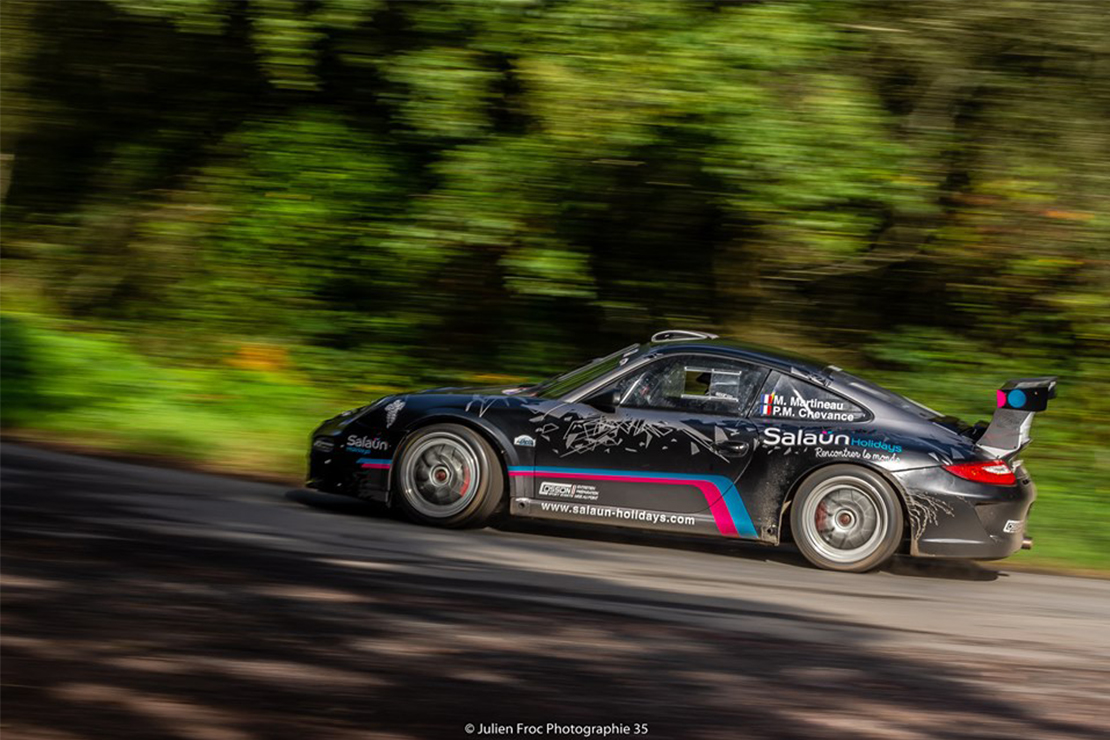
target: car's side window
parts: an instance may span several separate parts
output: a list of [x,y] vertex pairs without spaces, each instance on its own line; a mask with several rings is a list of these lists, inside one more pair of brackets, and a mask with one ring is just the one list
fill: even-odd
[[753,416],[767,418],[807,421],[859,421],[868,418],[868,411],[838,395],[799,378],[772,371],[764,384],[755,406]]
[[622,379],[614,386],[620,395],[618,405],[629,408],[654,408],[702,413],[735,415],[742,413],[765,378],[767,370],[750,364],[712,356],[694,355],[683,355],[659,360]]

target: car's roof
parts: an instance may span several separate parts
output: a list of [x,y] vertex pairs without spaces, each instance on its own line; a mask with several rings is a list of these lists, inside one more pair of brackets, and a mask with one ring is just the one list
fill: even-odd
[[785,371],[797,370],[803,373],[828,378],[830,366],[826,363],[787,351],[780,350],[759,345],[716,338],[707,338],[690,341],[666,341],[645,343],[641,348],[644,353],[652,352],[665,353],[699,351],[730,355],[745,360],[767,365]]
[[645,343],[640,349],[641,356],[649,354],[666,354],[688,352],[707,352],[731,356],[741,360],[762,364],[779,371],[820,383],[875,411],[878,403],[885,407],[887,412],[911,413],[918,418],[939,418],[941,414],[889,390],[850,375],[833,365],[797,354],[763,346],[712,337],[693,340],[672,340]]
[[647,343],[641,346],[640,353],[709,352],[733,356],[739,359],[762,364],[786,373],[804,376],[838,392],[874,411],[877,404],[882,404],[889,412],[910,413],[916,418],[929,420],[942,417],[940,413],[887,389],[844,372],[841,368],[797,354],[759,345],[708,337],[694,340],[671,340]]

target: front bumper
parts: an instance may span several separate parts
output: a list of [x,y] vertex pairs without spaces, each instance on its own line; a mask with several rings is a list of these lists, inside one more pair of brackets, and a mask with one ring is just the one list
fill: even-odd
[[[340,439],[323,435],[314,435],[308,454],[308,469],[305,487],[323,492],[351,496],[388,503],[391,461],[383,458],[371,458],[367,454],[346,450]],[[322,438],[332,440],[332,448],[322,449],[315,443]]]
[[1036,488],[1023,466],[1018,464],[1015,470],[1017,482],[1009,486],[993,485],[964,480],[949,473],[939,466],[899,472],[894,474],[904,491],[909,521],[909,552],[915,556],[979,559],[999,559],[1007,557],[1022,548],[1029,511],[1036,497]]

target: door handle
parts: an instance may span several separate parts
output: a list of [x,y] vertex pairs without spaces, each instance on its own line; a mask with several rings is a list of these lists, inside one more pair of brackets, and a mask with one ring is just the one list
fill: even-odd
[[748,441],[740,440],[731,440],[718,443],[716,447],[725,452],[737,455],[743,455],[748,453],[751,449],[751,445]]

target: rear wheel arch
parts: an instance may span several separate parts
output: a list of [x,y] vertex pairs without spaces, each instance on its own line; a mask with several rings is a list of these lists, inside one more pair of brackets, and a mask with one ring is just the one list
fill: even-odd
[[[807,480],[822,470],[838,465],[850,465],[872,472],[882,477],[893,490],[900,506],[902,515],[905,521],[909,522],[909,508],[907,504],[907,495],[901,483],[888,471],[878,466],[856,461],[846,461],[830,460],[807,470],[796,478],[785,496],[778,515],[777,532],[780,545],[783,540],[782,536],[789,524],[788,512],[798,492]],[[907,548],[904,540],[899,547],[899,552],[903,552]],[[908,533],[903,532],[903,541]],[[791,531],[791,541],[794,536]]]
[[886,472],[856,461],[837,461],[811,470],[802,478],[791,498],[789,521],[793,542],[805,558],[821,569],[846,572],[863,572],[881,567],[904,547],[907,519],[905,503],[900,487]]

